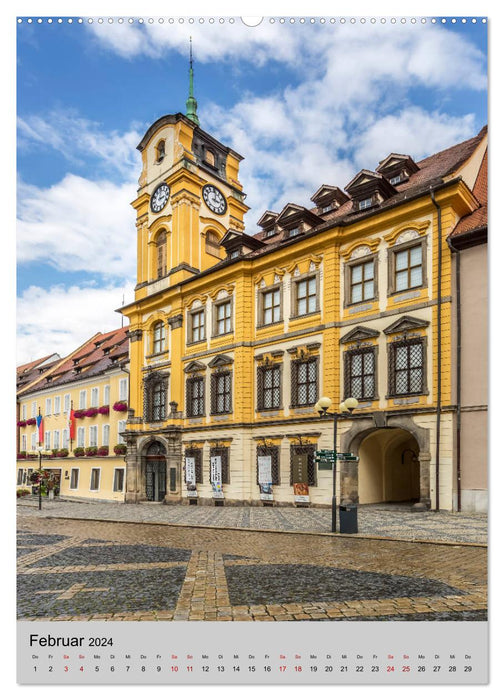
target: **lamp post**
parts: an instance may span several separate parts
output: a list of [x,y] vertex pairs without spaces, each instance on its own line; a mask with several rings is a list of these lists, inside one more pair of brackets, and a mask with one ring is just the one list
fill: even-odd
[[42,508],[42,445],[40,444],[38,448],[39,462],[39,473],[38,492],[39,500],[38,509],[41,510]]
[[336,475],[337,455],[337,425],[338,419],[343,418],[351,414],[358,405],[358,400],[352,397],[348,398],[339,405],[339,412],[329,412],[328,410],[332,403],[331,399],[327,397],[321,397],[315,405],[315,409],[322,418],[329,417],[333,418],[333,449],[334,453],[333,462],[332,507],[332,522],[331,531],[336,534],[337,530]]

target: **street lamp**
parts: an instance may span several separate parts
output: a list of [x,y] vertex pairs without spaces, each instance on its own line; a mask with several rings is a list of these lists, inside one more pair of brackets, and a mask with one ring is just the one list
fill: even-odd
[[38,509],[41,510],[42,508],[42,445],[40,444],[38,448],[39,462],[39,475],[38,490],[39,502]]
[[339,412],[329,412],[328,410],[332,403],[331,399],[327,397],[321,397],[315,405],[315,409],[322,418],[329,417],[333,418],[333,450],[334,454],[333,461],[333,476],[332,499],[332,524],[331,531],[336,534],[337,530],[336,488],[337,441],[337,423],[339,418],[344,418],[352,413],[359,403],[357,399],[353,397],[348,398],[339,404]]

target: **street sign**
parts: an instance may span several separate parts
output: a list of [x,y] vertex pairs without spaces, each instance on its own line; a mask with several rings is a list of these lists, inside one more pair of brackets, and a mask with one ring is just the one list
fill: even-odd
[[333,469],[334,462],[330,461],[322,460],[317,460],[318,464],[318,469],[321,470],[327,470],[332,471]]

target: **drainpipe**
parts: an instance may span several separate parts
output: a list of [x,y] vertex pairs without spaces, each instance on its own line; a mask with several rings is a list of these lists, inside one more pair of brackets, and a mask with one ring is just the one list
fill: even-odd
[[441,208],[435,199],[433,189],[431,186],[430,195],[433,203],[437,210],[438,250],[437,298],[437,385],[436,408],[436,441],[435,464],[435,495],[436,505],[435,510],[439,512],[439,483],[440,461],[440,438],[441,416],[441,315],[441,290],[442,268],[442,235]]
[[456,453],[457,451],[456,464],[457,494],[457,512],[461,512],[461,299],[460,286],[461,282],[460,267],[460,252],[456,248],[448,236],[447,242],[451,252],[455,254],[456,296],[456,395]]

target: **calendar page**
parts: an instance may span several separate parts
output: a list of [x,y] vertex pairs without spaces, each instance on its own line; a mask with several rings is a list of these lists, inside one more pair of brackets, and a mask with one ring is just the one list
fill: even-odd
[[489,682],[487,595],[487,378],[488,324],[487,261],[487,18],[480,16],[230,16],[123,15],[17,16],[17,381],[16,408],[17,682],[21,685],[484,685]]

